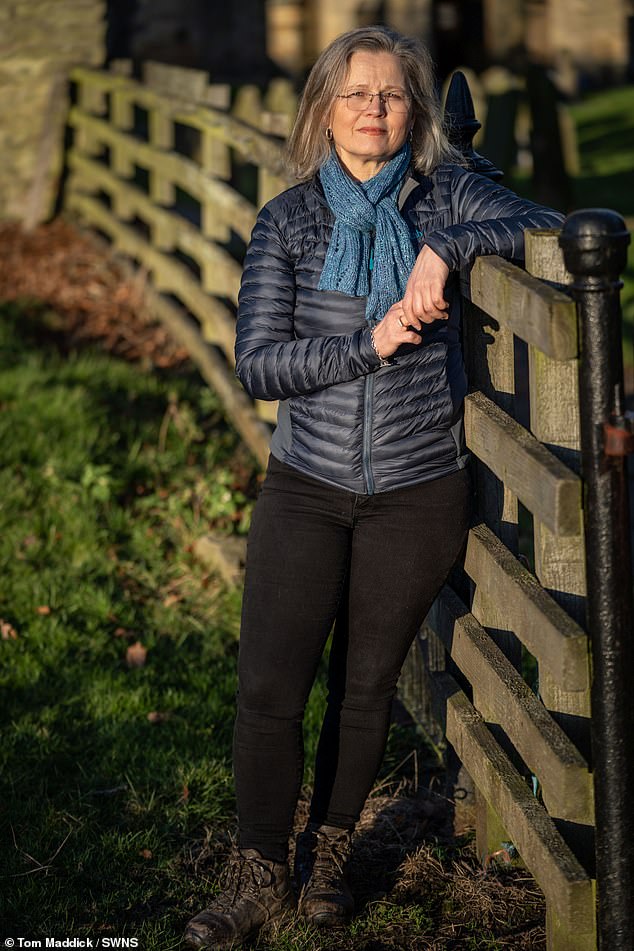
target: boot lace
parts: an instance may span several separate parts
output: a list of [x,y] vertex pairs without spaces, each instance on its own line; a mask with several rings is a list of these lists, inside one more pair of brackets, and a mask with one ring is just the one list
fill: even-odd
[[313,869],[310,879],[311,887],[322,888],[332,888],[344,877],[346,866],[350,853],[350,835],[346,830],[336,837],[317,830],[315,834],[317,840],[315,849]]
[[270,884],[272,877],[271,873],[265,864],[252,857],[245,857],[237,848],[232,854],[221,884],[221,891],[215,898],[213,904],[214,910],[224,914],[230,914],[245,902],[253,903],[266,911],[266,907],[260,898],[261,886]]

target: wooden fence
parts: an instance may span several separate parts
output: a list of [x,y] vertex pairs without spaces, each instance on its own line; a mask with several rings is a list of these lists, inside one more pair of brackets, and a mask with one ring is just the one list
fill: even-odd
[[284,80],[273,83],[264,98],[256,87],[244,86],[234,98],[229,85],[208,85],[206,72],[146,63],[142,83],[130,79],[125,61],[110,71],[77,68],[71,72],[75,103],[68,117],[74,140],[67,156],[69,177],[65,191],[65,206],[106,237],[149,275],[148,289],[155,312],[190,353],[206,380],[218,391],[235,426],[261,463],[267,458],[270,429],[262,419],[274,420],[275,407],[263,402],[255,409],[234,378],[235,308],[241,273],[241,258],[260,206],[292,181],[284,174],[281,140],[272,133],[286,133],[295,98]]
[[[481,258],[463,282],[465,349],[471,388],[464,411],[467,442],[476,459],[480,521],[471,529],[464,565],[438,599],[407,662],[399,689],[411,712],[429,729],[432,712],[476,786],[477,845],[483,857],[513,844],[546,896],[548,948],[558,951],[590,951],[596,947],[594,882],[592,876],[593,788],[588,763],[590,702],[589,643],[581,626],[585,583],[579,456],[577,376],[577,325],[575,305],[561,287],[567,282],[554,232],[528,234],[526,271],[498,258]],[[147,63],[143,82],[134,81],[120,71],[73,70],[77,98],[69,119],[73,134],[65,204],[145,270],[155,311],[190,352],[207,381],[219,392],[235,425],[260,462],[266,461],[274,404],[252,405],[233,377],[234,322],[241,258],[259,205],[287,184],[281,161],[281,141],[270,133],[284,132],[292,106],[284,89],[271,90],[263,106],[252,88],[231,102],[228,88],[208,86],[205,74]]]
[[465,405],[465,439],[476,460],[479,519],[469,536],[463,572],[458,572],[437,600],[404,672],[400,688],[410,708],[417,705],[424,726],[431,712],[442,722],[446,737],[475,784],[477,845],[481,856],[502,852],[511,841],[546,895],[548,949],[583,951],[596,948],[593,867],[593,786],[589,765],[590,688],[589,639],[579,623],[583,614],[585,584],[577,386],[577,325],[575,304],[561,289],[538,278],[565,279],[555,232],[527,233],[526,271],[498,258],[478,259],[465,288],[465,351],[471,390]]

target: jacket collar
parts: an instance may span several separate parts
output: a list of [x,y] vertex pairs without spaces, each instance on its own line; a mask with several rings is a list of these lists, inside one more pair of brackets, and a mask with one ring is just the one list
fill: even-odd
[[400,212],[403,208],[409,196],[420,184],[419,180],[414,175],[411,168],[406,175],[403,184],[399,193],[397,205]]

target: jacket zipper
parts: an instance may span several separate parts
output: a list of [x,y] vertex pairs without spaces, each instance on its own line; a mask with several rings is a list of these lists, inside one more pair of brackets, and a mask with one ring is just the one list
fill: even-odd
[[373,495],[375,486],[373,477],[371,460],[372,446],[372,411],[374,383],[374,373],[366,374],[364,390],[364,409],[363,432],[362,455],[362,467],[368,495]]
[[[366,374],[364,389],[364,410],[362,456],[362,467],[368,495],[374,495],[374,482],[371,463],[372,441],[372,419],[374,380],[374,373]],[[372,231],[370,237],[369,272],[369,280],[371,285],[374,266],[374,250],[375,232]]]

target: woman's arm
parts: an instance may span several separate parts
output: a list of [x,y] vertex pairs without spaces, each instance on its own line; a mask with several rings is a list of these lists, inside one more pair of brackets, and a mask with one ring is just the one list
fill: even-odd
[[509,259],[524,260],[524,231],[528,228],[557,228],[562,224],[564,216],[558,212],[522,198],[508,189],[477,174],[456,166],[451,180],[452,209],[454,224],[425,236],[425,242],[447,265],[452,270],[471,265],[477,256],[493,254]]
[[248,393],[255,398],[267,400],[283,399],[316,391],[337,383],[345,382],[366,374],[380,365],[380,360],[373,347],[369,327],[365,327],[351,334],[295,339],[293,329],[293,318],[295,303],[295,279],[293,265],[280,230],[269,209],[265,207],[259,214],[247,252],[239,297],[236,345],[236,373]]
[[457,223],[426,235],[425,242],[453,271],[471,264],[482,254],[498,254],[503,257],[522,261],[524,257],[524,231],[528,228],[559,228],[565,217],[552,209],[520,197],[508,189],[476,174],[456,166],[451,185],[453,219]]
[[526,228],[555,228],[561,225],[564,217],[560,213],[529,201],[479,175],[454,166],[451,186],[453,224],[425,235],[425,244],[418,256],[403,299],[403,311],[409,323],[414,327],[447,317],[444,286],[450,271],[471,265],[477,256],[495,254],[509,259],[522,260],[524,251],[524,232]]

